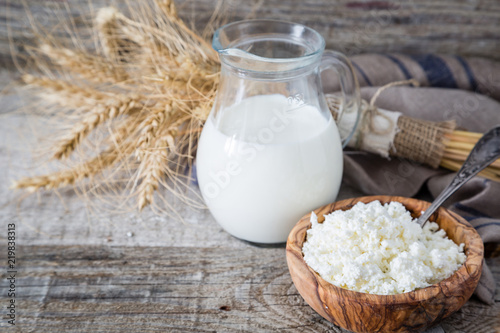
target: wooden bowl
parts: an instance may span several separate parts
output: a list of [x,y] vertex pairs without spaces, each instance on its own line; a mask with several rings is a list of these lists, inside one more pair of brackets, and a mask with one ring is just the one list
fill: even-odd
[[[406,293],[394,295],[375,295],[347,290],[333,285],[323,279],[304,262],[302,251],[302,246],[306,238],[306,232],[311,227],[310,214],[303,217],[292,230],[287,240],[286,253],[289,270],[293,281],[300,294],[311,307],[323,317],[338,326],[354,332],[420,332],[455,312],[470,298],[478,283],[482,271],[483,255],[483,243],[476,231],[467,221],[451,211],[441,208],[428,219],[437,223],[445,230],[449,238],[458,244],[465,243],[464,251],[467,257],[465,263],[451,277],[429,287]],[[375,200],[385,203],[396,201],[402,203],[415,219],[431,204],[427,202],[409,198],[386,196],[370,196],[340,201],[317,209],[315,212],[320,223],[324,221],[323,215],[328,214],[335,210],[348,210],[358,202],[368,203]]]

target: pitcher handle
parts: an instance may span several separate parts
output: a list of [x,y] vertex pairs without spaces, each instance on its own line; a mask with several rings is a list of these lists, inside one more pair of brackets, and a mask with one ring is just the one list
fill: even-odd
[[335,70],[338,74],[343,102],[339,108],[338,116],[336,120],[342,142],[342,147],[344,148],[355,133],[360,119],[361,107],[361,101],[359,85],[351,63],[347,57],[338,52],[330,50],[326,50],[323,54],[321,62],[321,71],[331,68]]

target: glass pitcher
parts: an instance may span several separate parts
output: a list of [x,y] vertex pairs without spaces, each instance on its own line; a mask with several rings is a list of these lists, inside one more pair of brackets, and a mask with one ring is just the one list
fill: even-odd
[[335,201],[341,182],[343,167],[342,150],[355,129],[342,130],[342,139],[323,94],[320,75],[323,69],[332,68],[337,72],[341,86],[339,112],[336,118],[356,124],[359,117],[360,100],[358,84],[348,59],[340,53],[324,50],[325,42],[319,33],[303,25],[273,20],[251,20],[231,23],[217,30],[213,39],[213,47],[219,53],[221,64],[220,83],[213,107],[200,136],[197,154],[197,176],[202,195],[213,216],[224,229],[235,237],[251,242],[265,244],[285,242],[291,229],[301,217],[315,208]]

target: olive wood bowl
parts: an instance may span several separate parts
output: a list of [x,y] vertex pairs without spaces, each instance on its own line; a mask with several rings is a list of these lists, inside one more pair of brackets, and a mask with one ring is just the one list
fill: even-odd
[[[444,208],[440,208],[428,219],[437,223],[456,244],[465,243],[464,250],[467,257],[465,263],[450,277],[429,287],[396,295],[375,295],[347,290],[331,284],[323,279],[304,262],[302,251],[302,246],[306,239],[307,231],[311,226],[309,214],[303,217],[294,227],[288,237],[286,248],[287,263],[294,285],[307,303],[320,315],[337,326],[355,332],[420,332],[455,312],[470,298],[478,283],[481,275],[483,259],[483,242],[474,228],[460,216]],[[394,201],[402,203],[415,219],[431,204],[417,199],[391,196],[370,196],[339,201],[314,210],[320,223],[324,221],[323,215],[338,210],[348,210],[358,202],[368,203],[378,199],[382,204]]]

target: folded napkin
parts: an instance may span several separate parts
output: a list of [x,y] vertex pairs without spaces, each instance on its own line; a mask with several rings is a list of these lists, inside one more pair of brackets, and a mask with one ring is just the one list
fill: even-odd
[[[492,97],[500,99],[500,86],[492,79],[500,76],[500,64],[489,60],[477,59],[470,63],[465,59],[458,57],[441,57],[430,55],[418,57],[375,54],[351,57],[361,85],[381,85],[394,81],[410,78],[417,78],[423,85],[438,86],[425,88],[403,87],[395,87],[385,90],[377,100],[376,106],[387,110],[400,111],[406,116],[433,121],[441,121],[454,119],[459,127],[476,132],[485,132],[494,126],[500,124],[500,104],[492,98],[476,92],[480,90]],[[357,151],[346,151],[344,155],[344,182],[369,195],[396,195],[410,197],[415,196],[420,190],[427,189],[434,198],[449,184],[455,173],[444,169],[433,169],[411,161],[396,158],[386,159],[373,154]],[[485,243],[492,242],[500,242],[500,183],[488,180],[481,177],[475,177],[453,195],[444,206],[467,219],[476,229]],[[479,299],[488,304],[493,304],[496,285],[490,270],[484,265],[482,276],[475,293]],[[337,84],[334,77],[328,76],[324,78],[326,92],[337,91]],[[361,96],[366,100],[370,100],[379,87],[364,87]],[[493,78],[489,73],[498,73]]]
[[[428,54],[420,55],[388,54],[363,54],[350,57],[351,62],[355,70],[360,86],[382,86],[388,83],[402,80],[415,79],[423,86],[438,87],[474,91],[500,101],[500,62],[483,58]],[[325,82],[330,85],[325,87],[325,91],[338,91],[338,83],[335,77],[330,77]]]

